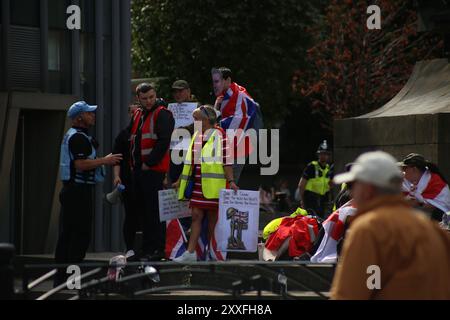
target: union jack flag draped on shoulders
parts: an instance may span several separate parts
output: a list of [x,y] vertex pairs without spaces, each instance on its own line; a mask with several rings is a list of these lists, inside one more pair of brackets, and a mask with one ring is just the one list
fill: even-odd
[[[223,99],[220,108],[221,115],[220,126],[224,129],[241,129],[244,131],[251,128],[259,129],[255,121],[257,117],[259,106],[248,93],[245,88],[233,82],[223,95]],[[252,148],[250,145],[250,140],[247,136],[245,140],[246,145],[245,150],[245,155],[252,153]],[[236,144],[242,143],[242,137],[237,136],[238,140]],[[241,154],[237,154],[237,156],[244,156]]]

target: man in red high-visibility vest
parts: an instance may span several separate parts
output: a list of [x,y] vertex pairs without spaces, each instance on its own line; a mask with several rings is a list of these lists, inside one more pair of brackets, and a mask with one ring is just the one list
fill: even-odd
[[160,223],[159,216],[158,191],[163,189],[163,182],[168,171],[170,162],[169,149],[171,137],[174,127],[174,120],[171,112],[167,110],[163,101],[157,98],[156,90],[150,83],[140,83],[136,89],[136,96],[141,107],[135,111],[130,126],[130,164],[132,171],[132,183],[138,212],[142,217],[143,236],[142,253],[149,260],[159,260],[164,258],[165,240],[165,223]]

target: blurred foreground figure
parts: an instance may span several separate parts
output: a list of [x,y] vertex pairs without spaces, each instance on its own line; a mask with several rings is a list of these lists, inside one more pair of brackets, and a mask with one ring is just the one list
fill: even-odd
[[330,294],[333,299],[450,299],[450,233],[443,230],[419,211],[414,210],[401,193],[403,175],[393,157],[386,153],[378,151],[363,154],[356,161],[349,172],[336,176],[334,180],[335,183],[353,182],[352,189],[353,199],[357,208],[357,213],[348,230]]

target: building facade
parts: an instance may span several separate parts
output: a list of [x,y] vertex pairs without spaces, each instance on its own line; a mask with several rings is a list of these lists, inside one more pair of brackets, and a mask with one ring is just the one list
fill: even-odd
[[[100,143],[99,155],[111,152],[115,137],[128,122],[127,106],[130,101],[131,35],[130,0],[1,0],[0,13],[0,242],[14,243],[18,254],[53,253],[57,238],[59,214],[59,193],[61,186],[58,173],[60,144],[65,131],[69,125],[66,116],[67,109],[74,101],[83,100],[99,106],[96,126],[92,133]],[[122,249],[122,209],[105,203],[103,199],[105,193],[111,191],[111,172],[109,168],[105,183],[96,187],[96,202],[91,251],[116,251]],[[76,5],[80,8],[81,28],[73,30],[67,28],[66,21],[72,14],[66,12],[70,5]]]

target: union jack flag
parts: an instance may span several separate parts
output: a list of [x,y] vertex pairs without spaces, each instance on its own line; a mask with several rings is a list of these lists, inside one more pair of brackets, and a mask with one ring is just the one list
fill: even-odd
[[185,233],[181,224],[178,219],[174,219],[166,222],[166,238],[165,251],[165,255],[167,259],[173,259],[178,257],[182,255],[187,249],[187,239]]
[[234,216],[235,217],[235,221],[240,223],[247,224],[248,224],[248,212],[237,211]]
[[[244,131],[251,128],[259,129],[255,121],[257,117],[259,106],[248,93],[245,88],[233,82],[228,89],[223,95],[223,99],[220,108],[221,115],[220,126],[224,129],[240,129]],[[245,141],[246,145],[245,154],[246,156],[252,152],[250,144],[250,140],[246,137]],[[241,143],[243,136],[239,135],[236,145]],[[242,156],[240,153],[238,156]]]
[[[183,227],[178,219],[174,219],[166,222],[166,237],[165,254],[166,258],[171,260],[180,256],[187,250],[187,239]],[[212,260],[223,261],[226,257],[226,252],[220,252],[217,248],[217,243],[214,234],[211,238],[211,242],[208,244],[208,220],[206,216],[202,222],[202,229],[196,248],[197,258],[199,261]]]

